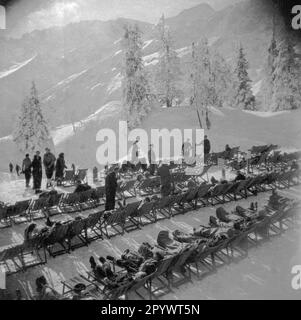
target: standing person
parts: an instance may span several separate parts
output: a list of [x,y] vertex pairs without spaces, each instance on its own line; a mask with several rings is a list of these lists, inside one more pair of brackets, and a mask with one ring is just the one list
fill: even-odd
[[9,166],[9,172],[12,173],[13,173],[13,165],[10,161]]
[[52,179],[55,167],[55,163],[56,159],[55,156],[51,153],[49,148],[46,148],[45,151],[46,153],[44,154],[43,163],[44,164],[47,181],[46,188],[48,188],[52,186],[52,184],[51,179]]
[[138,144],[140,139],[139,137],[136,137],[136,139],[134,143],[133,142],[132,153],[132,158],[131,160],[132,164],[137,165],[139,161],[139,148]]
[[16,163],[16,167],[15,167],[17,175],[18,177],[20,175],[20,171],[21,169],[19,165],[17,164]]
[[55,179],[57,182],[57,186],[61,185],[64,175],[64,171],[67,167],[65,163],[64,154],[65,153],[60,153],[58,158],[56,162],[55,173]]
[[204,159],[206,163],[211,149],[211,145],[209,140],[206,134],[204,137],[204,142],[203,140],[204,146]]
[[72,163],[71,167],[73,171],[74,175],[75,174],[76,168],[74,163]]
[[105,189],[106,197],[105,210],[107,211],[116,209],[115,208],[115,201],[117,186],[118,186],[117,181],[117,177],[118,167],[115,167],[112,171],[108,173],[105,179]]
[[172,186],[172,178],[170,172],[169,167],[167,163],[162,163],[160,167],[158,169],[158,175],[160,176],[161,184],[161,193],[162,197],[168,196],[171,192]]
[[33,184],[33,189],[34,189],[36,194],[40,193],[41,191],[42,173],[42,160],[40,155],[40,151],[37,151],[32,162],[32,166]]
[[27,189],[29,186],[29,184],[31,176],[31,161],[29,157],[29,154],[26,154],[24,161],[23,159],[22,167],[22,171],[25,175],[26,187]]
[[148,155],[149,167],[149,171],[151,175],[154,175],[155,171],[155,167],[156,159],[155,153],[153,149],[153,145],[151,143],[149,146]]

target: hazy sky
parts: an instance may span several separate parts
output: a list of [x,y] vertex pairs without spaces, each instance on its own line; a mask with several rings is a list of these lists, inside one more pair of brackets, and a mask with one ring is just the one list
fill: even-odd
[[242,0],[15,0],[10,2],[7,12],[7,23],[10,30],[17,30],[22,33],[37,29],[46,28],[55,25],[63,25],[72,22],[76,22],[82,20],[98,19],[103,20],[115,19],[119,17],[130,18],[155,23],[163,12],[167,17],[176,15],[184,9],[192,7],[200,3],[205,2],[209,3],[216,9],[221,8],[230,3],[241,1]]

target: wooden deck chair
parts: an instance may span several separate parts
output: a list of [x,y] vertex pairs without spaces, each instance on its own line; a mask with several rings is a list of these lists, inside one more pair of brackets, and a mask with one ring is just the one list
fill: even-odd
[[172,214],[170,205],[172,201],[172,197],[171,196],[168,196],[161,198],[156,202],[154,206],[154,211],[155,209],[156,213],[157,220],[163,220],[161,219],[171,218]]
[[18,245],[15,245],[7,248],[3,250],[0,254],[0,261],[5,270],[7,275],[9,275],[22,271],[24,271],[22,261],[20,261],[19,256],[22,249],[22,244]]
[[19,224],[21,223],[30,221],[29,208],[32,200],[30,198],[29,200],[25,200],[16,202],[10,209],[9,211],[9,215],[10,219],[12,219],[15,224]]
[[109,239],[114,236],[119,235],[124,233],[123,227],[122,227],[125,222],[124,219],[124,213],[123,209],[116,209],[116,210],[104,213],[104,217],[101,222],[100,226],[102,234],[103,234]]
[[39,198],[34,200],[33,200],[29,208],[30,221],[31,220],[36,220],[41,219],[46,217],[46,215],[48,204],[48,198]]
[[149,202],[146,202],[144,203],[138,208],[136,217],[134,218],[140,225],[141,226],[147,225],[153,223],[157,221],[157,219],[154,208],[155,202],[153,201]]
[[[233,190],[234,199],[235,201],[239,199],[246,199],[248,196],[247,186],[249,183],[251,178],[248,178],[248,179],[240,181],[238,185],[237,185],[235,190]],[[241,198],[238,198],[239,197]]]
[[189,190],[187,190],[184,194],[183,192],[182,201],[181,200],[183,207],[186,206],[187,206],[187,210],[192,209],[196,209],[197,207],[197,199],[199,190],[199,186],[193,188]]
[[86,219],[85,230],[85,238],[87,242],[98,239],[103,239],[102,232],[101,228],[97,225],[99,225],[104,213],[104,211],[98,211],[100,212],[93,213],[89,215]]
[[[170,282],[170,278],[168,274],[169,273],[169,269],[177,256],[171,255],[173,256],[165,257],[163,260],[159,261],[156,272],[150,277],[149,289],[150,299],[154,298],[157,299],[161,296],[167,291],[168,293],[171,289]],[[159,281],[159,285],[155,283],[155,279]]]
[[[191,277],[191,271],[189,267],[188,268],[188,263],[190,256],[195,255],[198,245],[193,243],[190,247],[180,253],[177,260],[174,261],[171,274],[172,275],[171,280],[172,286],[177,287],[187,281],[187,280],[190,281]],[[175,281],[175,277],[178,277],[177,281]],[[188,270],[188,275],[187,273]]]
[[45,212],[46,210],[48,216],[53,216],[59,214],[63,213],[62,212],[60,208],[60,205],[64,195],[63,193],[59,193],[55,194],[51,194],[47,199],[47,207],[45,208]]
[[129,282],[127,282],[118,286],[118,287],[108,290],[107,289],[104,293],[105,298],[108,300],[118,300],[122,297],[124,296],[124,300],[128,300],[128,292],[129,288],[133,285],[133,281]]
[[237,182],[229,182],[228,184],[228,188],[225,189],[222,196],[223,196],[223,199],[226,203],[227,199],[229,201],[235,201],[236,199],[236,192],[237,188],[240,184],[240,181],[235,181]]
[[209,198],[212,205],[221,204],[225,203],[225,199],[224,195],[225,189],[226,191],[229,186],[229,184],[228,183],[224,184],[217,185],[211,190],[211,194],[210,198]]
[[[193,273],[197,276],[198,277],[199,277],[212,272],[214,271],[214,269],[211,263],[207,261],[208,254],[209,256],[210,254],[210,249],[208,246],[208,241],[203,243],[203,241],[198,243],[198,246],[195,251],[195,254],[190,255],[187,260],[187,266],[189,267],[190,271],[188,272]],[[200,275],[200,266],[203,266],[202,271],[203,271]],[[194,266],[195,272],[193,271],[192,266]]]
[[127,292],[126,297],[128,298],[130,293],[134,292],[135,294],[143,300],[144,300],[148,299],[138,290],[144,289],[148,295],[149,293],[149,288],[151,279],[153,275],[154,274],[150,274],[141,279],[137,280],[136,280],[127,288]]
[[87,173],[88,169],[78,169],[78,171],[75,176],[75,181],[81,181],[82,183],[86,183],[87,181]]
[[140,221],[137,218],[138,213],[138,209],[141,203],[141,201],[135,201],[135,202],[127,204],[127,205],[124,209],[124,223],[122,226],[124,231],[128,232],[133,230],[140,229],[141,229]]
[[74,186],[75,184],[75,174],[73,170],[65,170],[64,176],[62,181],[62,185],[65,187],[67,187]]
[[1,229],[13,226],[11,220],[8,215],[8,206],[7,206],[4,204],[0,204],[0,229]]
[[[245,248],[245,244],[247,244],[248,232],[249,231],[243,231],[236,235],[234,236],[229,240],[228,245],[229,251],[231,255],[232,260],[239,260],[246,257],[248,254],[248,248],[249,247]],[[239,254],[237,255],[235,257],[235,254]]]
[[70,223],[70,227],[68,228],[68,232],[67,237],[69,246],[68,251],[70,251],[84,246],[88,246],[89,242],[87,241],[85,236],[86,224],[86,219],[76,219]]
[[28,240],[23,243],[18,255],[19,259],[22,263],[23,271],[25,271],[30,268],[41,265],[45,264],[47,262],[47,258],[44,250],[42,254],[41,255],[40,248],[40,239],[38,238],[33,238],[35,239]]
[[200,202],[202,206],[206,206],[210,204],[209,200],[211,195],[211,191],[210,190],[212,187],[212,185],[208,184],[203,184],[205,185],[200,185],[197,195],[196,201],[197,199],[197,206],[199,203]]
[[95,199],[96,205],[100,205],[105,203],[105,186],[98,186],[100,187],[96,187],[95,191],[94,195],[95,193]]
[[95,202],[93,198],[93,194],[94,190],[92,189],[85,191],[79,193],[79,204],[81,211],[88,210],[94,208],[95,208]]
[[62,199],[62,200],[60,203],[60,208],[63,213],[71,213],[79,211],[81,211],[80,200],[80,193],[66,193]]
[[65,241],[68,237],[68,232],[70,227],[70,223],[66,223],[61,225],[55,227],[55,228],[49,235],[45,240],[44,242],[46,246],[46,250],[47,250],[50,256],[55,257],[62,254],[71,252],[69,250],[69,244]]
[[[169,204],[171,212],[171,215],[174,216],[178,214],[183,214],[186,212],[184,206],[183,207],[184,195],[186,194],[182,193],[178,193],[180,194],[171,195],[170,198],[170,204]],[[187,210],[188,212],[188,209]]]
[[120,199],[126,199],[134,197],[136,197],[137,193],[136,192],[136,188],[137,180],[130,180],[128,181],[124,181],[119,187],[117,191],[117,193]]

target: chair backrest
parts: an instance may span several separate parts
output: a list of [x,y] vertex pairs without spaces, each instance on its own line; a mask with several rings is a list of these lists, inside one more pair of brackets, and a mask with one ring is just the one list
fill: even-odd
[[15,203],[14,208],[14,215],[18,215],[26,213],[30,206],[32,200],[31,199],[29,200],[19,201]]
[[125,218],[132,215],[137,215],[137,210],[141,203],[141,201],[137,201],[132,203],[127,204],[127,205],[124,209],[124,216]]
[[64,180],[66,181],[70,181],[74,180],[75,176],[75,175],[73,170],[65,170]]
[[70,228],[68,230],[69,236],[75,236],[81,234],[82,232],[86,227],[86,219],[81,219],[79,220],[75,220],[70,223]]
[[209,190],[211,187],[211,185],[207,184],[205,185],[201,185],[199,188],[197,196],[199,198],[206,196],[208,194]]
[[32,212],[41,210],[45,209],[48,205],[48,198],[40,198],[33,200],[32,204],[31,202],[30,211]]
[[146,214],[149,214],[152,210],[154,207],[154,202],[150,201],[152,202],[147,202],[143,203],[139,209],[138,210],[137,216],[142,216]]
[[80,199],[80,197],[79,193],[67,193],[62,200],[62,203],[68,205],[73,205],[78,203]]
[[97,187],[95,190],[95,194],[98,199],[100,199],[104,197],[105,195],[105,186],[99,186],[101,187]]
[[0,205],[0,222],[2,219],[6,219],[7,217],[7,207],[4,205]]
[[75,180],[81,180],[81,181],[85,180],[85,177],[86,179],[88,169],[79,169],[77,173],[75,178],[77,179]]
[[120,191],[128,191],[134,188],[136,183],[136,180],[131,180],[124,182],[120,187]]

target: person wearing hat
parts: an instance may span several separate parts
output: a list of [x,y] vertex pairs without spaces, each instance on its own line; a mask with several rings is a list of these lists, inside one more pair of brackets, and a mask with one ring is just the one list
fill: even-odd
[[46,188],[48,188],[52,186],[52,184],[51,179],[52,179],[55,168],[55,163],[56,159],[54,155],[51,153],[49,148],[46,148],[43,160],[43,164],[44,164],[47,181]]
[[64,171],[67,167],[65,163],[64,154],[65,153],[60,153],[58,159],[56,160],[55,173],[55,179],[57,182],[57,186],[59,186],[63,183],[62,182],[64,175]]

